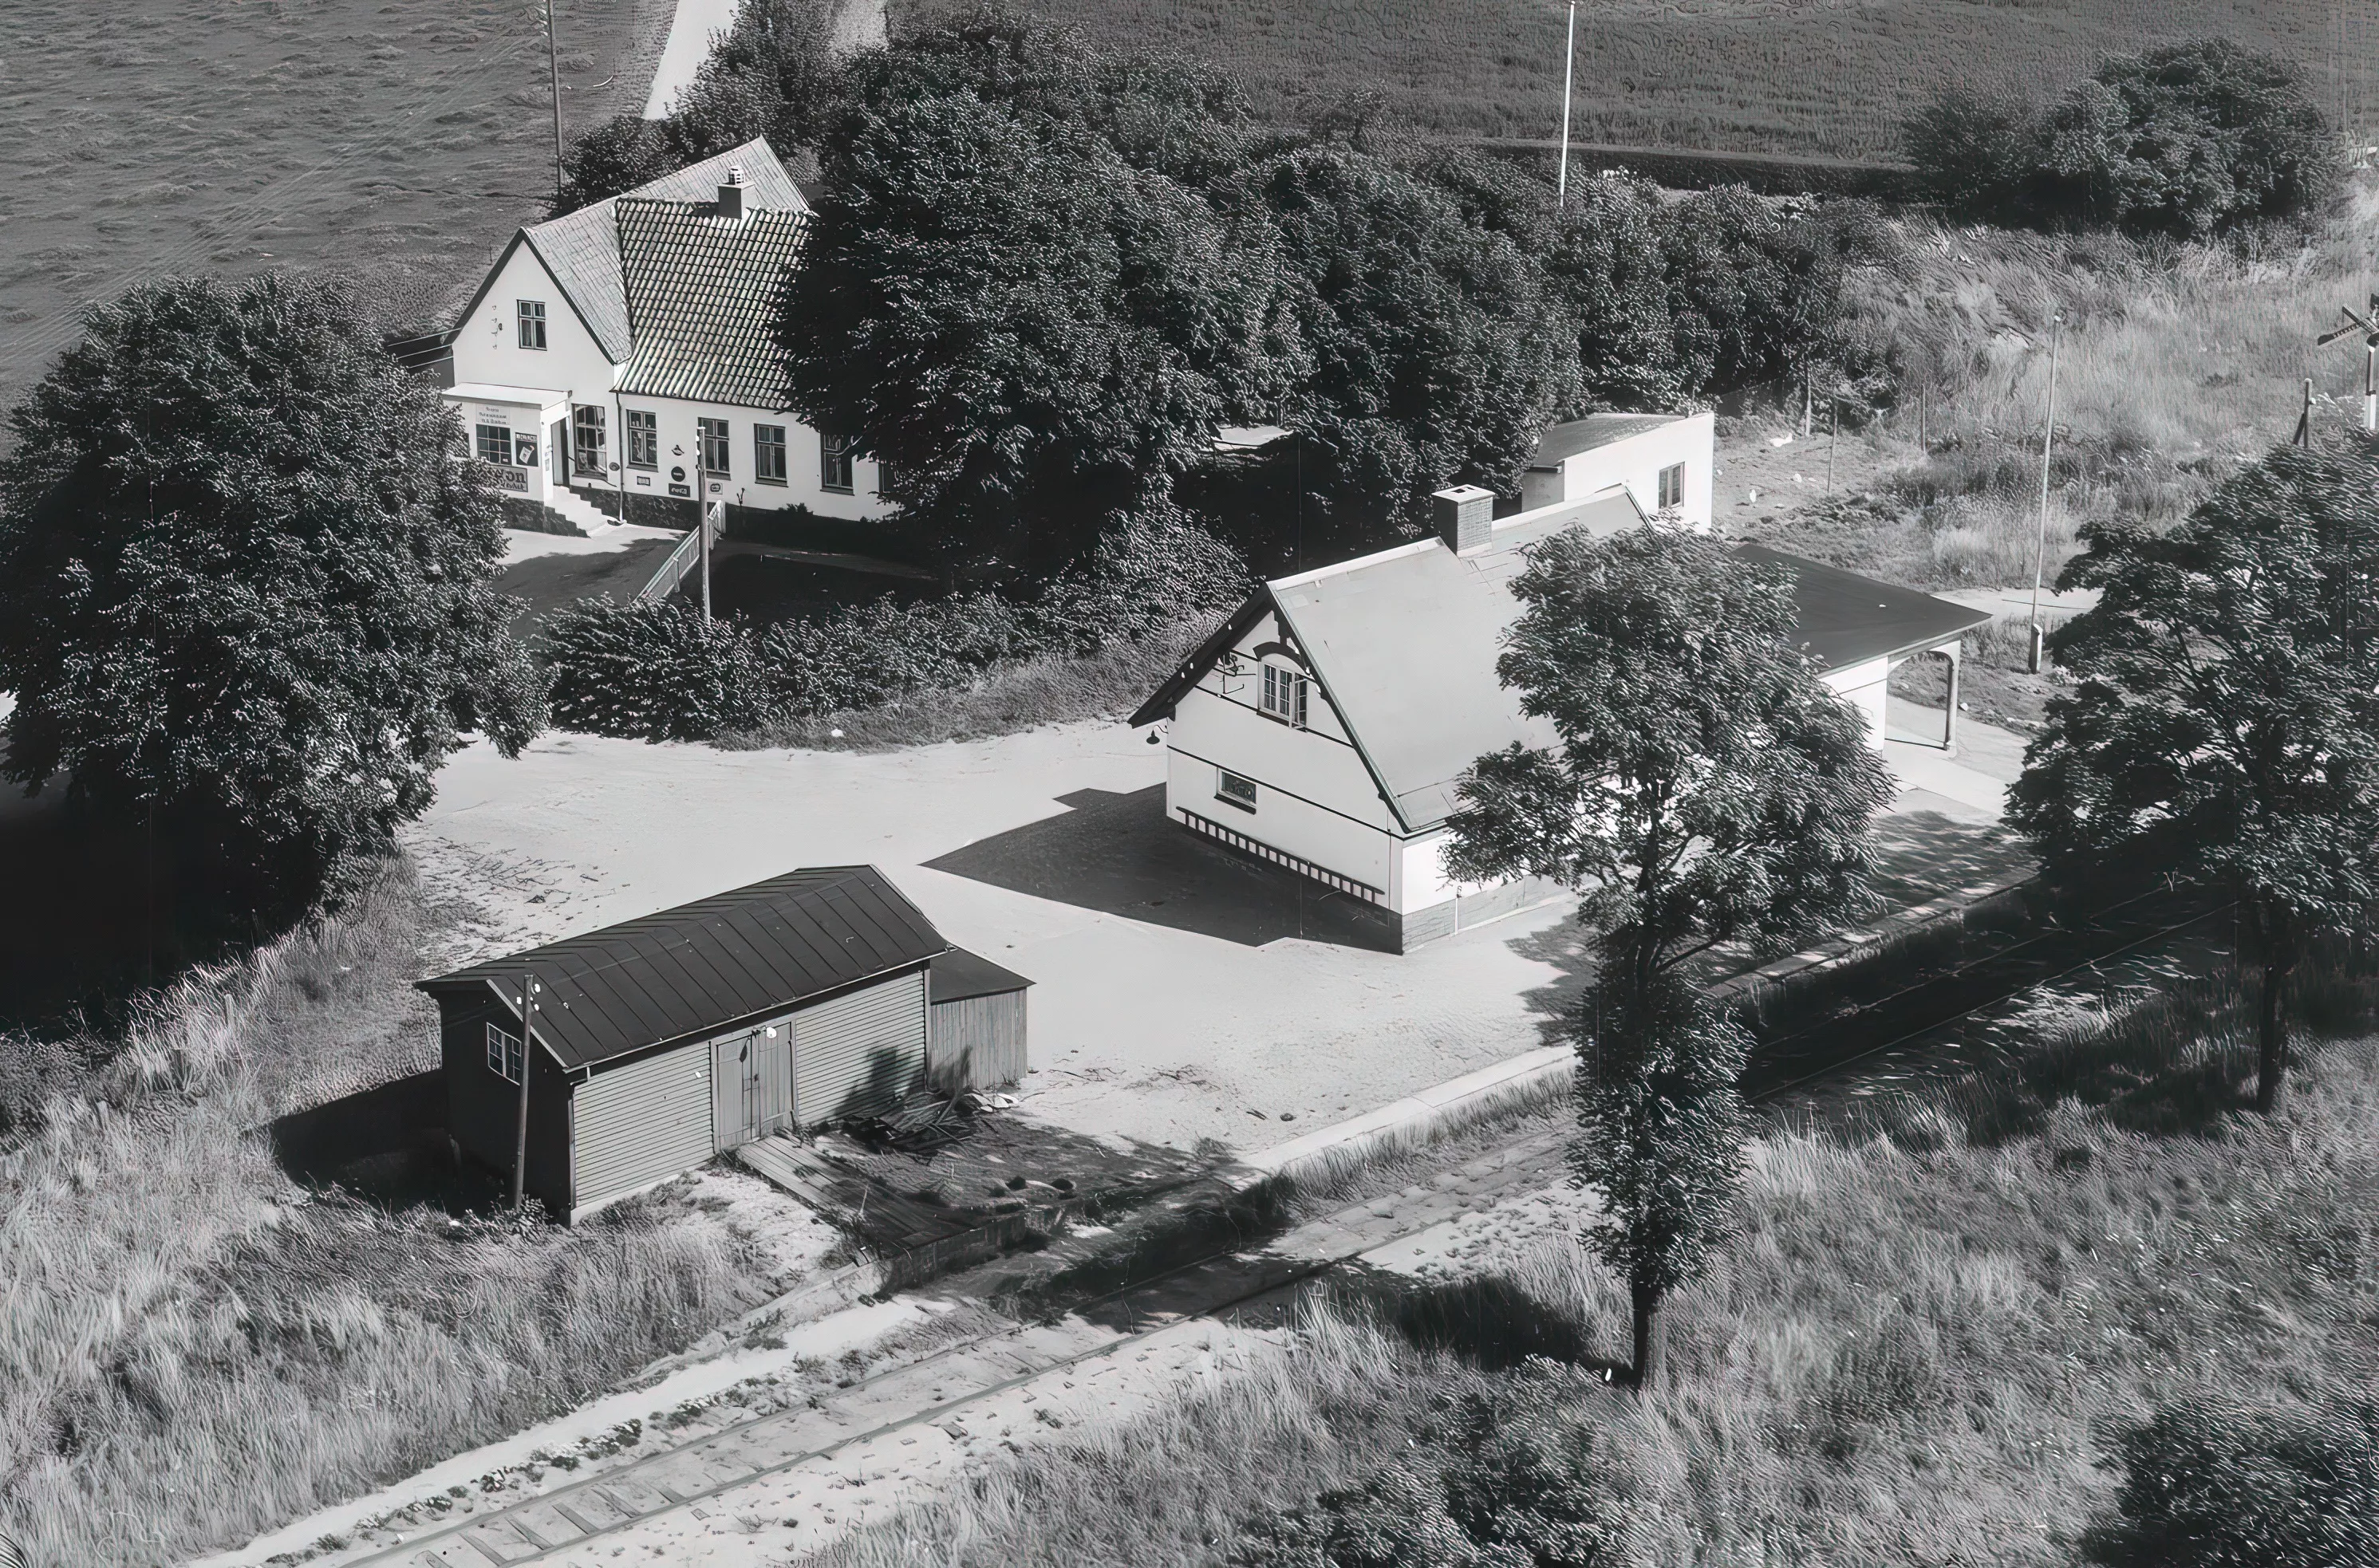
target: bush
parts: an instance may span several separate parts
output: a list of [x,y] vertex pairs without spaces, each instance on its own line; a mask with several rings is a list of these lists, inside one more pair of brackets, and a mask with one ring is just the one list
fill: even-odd
[[2291,62],[2216,39],[2200,39],[2112,59],[2043,111],[2018,104],[1987,104],[1953,89],[1910,118],[1902,143],[1930,197],[1965,217],[2039,224],[2102,223],[2197,240],[2251,222],[2294,216],[2328,199],[2339,175],[2329,126],[2311,102],[2301,70]]
[[547,627],[544,653],[554,672],[551,699],[554,721],[566,730],[657,742],[703,740],[722,732],[758,727],[775,716],[776,685],[760,657],[751,626],[736,620],[705,620],[698,609],[682,602],[616,604],[605,599],[586,599],[559,613]]
[[1391,1465],[1361,1488],[1324,1494],[1313,1505],[1266,1523],[1235,1559],[1244,1568],[1431,1568],[1440,1564],[1476,1564],[1484,1568],[1575,1568],[1624,1560],[1624,1514],[1592,1485],[1600,1462],[1593,1429],[1547,1408],[1471,1394],[1458,1400],[1442,1426],[1419,1439],[1419,1454]]
[[2379,1563],[2379,1404],[2365,1394],[2295,1410],[2256,1409],[2204,1395],[2168,1405],[2119,1441],[2118,1456],[2126,1475],[2119,1499],[2124,1524],[2113,1554],[2115,1562],[2142,1568],[2361,1568]]
[[987,669],[1035,651],[1026,619],[1008,602],[992,594],[971,594],[902,606],[883,599],[821,621],[791,620],[771,627],[758,638],[758,657],[768,672],[779,712],[788,718],[872,707],[920,690],[964,687]]

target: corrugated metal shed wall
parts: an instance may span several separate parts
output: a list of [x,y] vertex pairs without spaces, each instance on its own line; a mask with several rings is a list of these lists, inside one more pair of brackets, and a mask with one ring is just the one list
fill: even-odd
[[713,1155],[710,1045],[706,1040],[595,1075],[575,1090],[574,1132],[575,1160],[574,1206],[578,1211],[701,1164]]
[[923,968],[794,1014],[795,1114],[801,1125],[809,1126],[841,1117],[881,1114],[894,1108],[924,1071],[926,1042],[926,976]]
[[1020,989],[932,1004],[927,1046],[927,1074],[936,1085],[949,1092],[1009,1086],[1020,1080],[1027,1068],[1026,991]]

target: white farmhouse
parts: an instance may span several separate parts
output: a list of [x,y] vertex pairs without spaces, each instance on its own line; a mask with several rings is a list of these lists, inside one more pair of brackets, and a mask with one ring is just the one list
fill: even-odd
[[[1519,609],[1508,587],[1528,547],[1570,527],[1605,536],[1640,524],[1656,509],[1623,477],[1588,495],[1569,497],[1495,522],[1491,492],[1467,486],[1437,493],[1439,536],[1262,585],[1130,719],[1135,726],[1167,720],[1166,811],[1182,827],[1324,885],[1375,922],[1385,945],[1399,951],[1560,896],[1561,889],[1527,881],[1487,887],[1450,881],[1441,862],[1459,778],[1481,755],[1513,743],[1555,744],[1551,724],[1527,718],[1494,672],[1503,633]],[[1873,742],[1882,744],[1889,671],[1907,658],[1929,655],[1950,660],[1950,700],[1940,745],[1953,746],[1959,638],[1990,617],[1926,595],[1753,546],[1742,554],[1793,570],[1800,630],[1830,685],[1863,710]],[[1658,488],[1662,471],[1682,460],[1689,476],[1676,511],[1708,527],[1709,423],[1704,417],[1649,422],[1618,440],[1586,444],[1547,462],[1563,464],[1593,452],[1613,475],[1645,469]],[[1699,453],[1679,452],[1679,428],[1701,430]]]
[[771,511],[800,506],[821,517],[863,521],[889,514],[876,464],[851,454],[845,433],[820,434],[789,414],[774,342],[774,320],[810,208],[765,140],[757,139],[631,191],[516,233],[462,313],[452,338],[453,384],[443,394],[457,407],[475,454],[495,464],[504,490],[583,531],[617,518],[693,528],[703,501]]

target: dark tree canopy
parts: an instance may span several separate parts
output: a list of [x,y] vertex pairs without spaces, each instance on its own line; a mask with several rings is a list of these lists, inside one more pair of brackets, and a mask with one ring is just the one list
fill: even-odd
[[504,628],[513,606],[489,586],[502,552],[498,500],[462,453],[455,420],[435,391],[410,380],[374,346],[352,302],[332,285],[269,274],[239,284],[184,279],[139,289],[91,315],[84,336],[11,416],[17,448],[0,465],[0,684],[18,699],[6,730],[6,777],[35,789],[63,772],[73,801],[105,820],[135,821],[152,809],[256,907],[302,905],[392,846],[393,829],[429,803],[435,770],[471,730],[515,754],[543,723],[542,681]]
[[828,187],[784,306],[782,333],[793,404],[807,420],[855,432],[863,451],[893,466],[895,495],[938,526],[960,553],[1011,570],[1049,571],[1088,546],[1104,514],[1130,505],[1210,447],[1213,428],[1247,410],[1269,377],[1273,263],[1261,229],[1251,235],[1165,175],[1136,167],[1081,123],[1008,107],[965,90],[857,104],[839,121],[825,148]]
[[1511,492],[1548,420],[1576,401],[1576,363],[1555,332],[1538,273],[1510,236],[1474,225],[1445,192],[1383,160],[1346,148],[1313,146],[1280,154],[1253,171],[1250,190],[1276,230],[1286,271],[1286,308],[1297,325],[1302,363],[1284,414],[1307,438],[1308,481],[1327,509],[1369,511],[1418,526],[1431,491],[1458,480]]
[[2335,190],[2339,172],[2333,130],[2315,105],[2303,73],[2293,62],[2208,37],[2113,58],[2047,107],[1980,101],[1955,91],[1941,96],[1910,119],[1903,143],[1930,196],[1963,214],[2011,222],[2095,223],[2202,239],[2245,223],[2292,216],[2318,206]]
[[2361,445],[2325,452],[2282,446],[2230,478],[2180,526],[2162,536],[2121,525],[2094,525],[2059,585],[2098,587],[2100,602],[2053,633],[2048,646],[2079,684],[2053,701],[2011,797],[2010,820],[2038,841],[2052,874],[2070,882],[2141,850],[2173,858],[2182,874],[2231,887],[2242,900],[2264,969],[2260,1104],[2269,1108],[2280,1092],[2287,1059],[2287,980],[2314,933],[2352,928],[2379,893],[2379,463]]
[[1871,818],[1894,794],[1890,775],[1866,741],[1863,717],[1823,684],[1798,638],[1791,580],[1708,537],[1648,525],[1601,540],[1573,530],[1538,545],[1512,587],[1522,606],[1498,668],[1528,715],[1551,721],[1560,744],[1484,755],[1463,783],[1445,868],[1463,881],[1543,876],[1582,892],[1579,919],[1597,945],[1598,974],[1573,1024],[1582,1057],[1576,1169],[1604,1199],[1604,1215],[1587,1238],[1630,1285],[1638,1381],[1656,1369],[1652,1321],[1662,1297],[1696,1274],[1729,1227],[1746,1118],[1737,1086],[1748,1041],[1699,997],[1689,960],[1720,943],[1793,940],[1856,913],[1870,900]]

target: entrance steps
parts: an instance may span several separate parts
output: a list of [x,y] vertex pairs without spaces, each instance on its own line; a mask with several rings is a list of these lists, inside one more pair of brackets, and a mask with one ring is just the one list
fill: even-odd
[[619,525],[615,520],[565,488],[556,487],[548,503],[549,510],[574,525],[576,532],[584,537],[603,537]]

